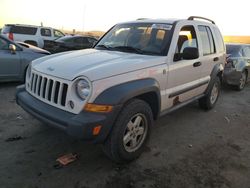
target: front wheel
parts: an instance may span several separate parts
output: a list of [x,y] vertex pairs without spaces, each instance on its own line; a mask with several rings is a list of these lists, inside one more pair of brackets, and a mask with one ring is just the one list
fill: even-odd
[[213,82],[211,87],[210,88],[208,92],[203,98],[199,99],[199,103],[200,107],[206,110],[208,110],[212,109],[215,105],[219,97],[220,93],[221,86],[221,82],[219,77],[216,77],[216,78]]
[[119,115],[114,125],[113,129],[108,138],[103,145],[103,149],[106,155],[112,160],[119,163],[129,162],[137,158],[143,151],[146,142],[149,136],[151,126],[153,122],[153,118],[152,111],[149,105],[145,102],[138,99],[134,99],[127,103]]

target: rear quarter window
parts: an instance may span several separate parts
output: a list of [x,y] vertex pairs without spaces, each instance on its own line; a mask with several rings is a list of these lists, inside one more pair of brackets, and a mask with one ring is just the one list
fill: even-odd
[[10,31],[11,33],[22,34],[31,35],[35,35],[37,31],[37,28],[33,27],[17,26],[11,26]]
[[216,51],[220,53],[225,51],[225,48],[223,39],[221,34],[218,28],[216,27],[213,28],[214,33],[215,37],[214,35],[216,46]]

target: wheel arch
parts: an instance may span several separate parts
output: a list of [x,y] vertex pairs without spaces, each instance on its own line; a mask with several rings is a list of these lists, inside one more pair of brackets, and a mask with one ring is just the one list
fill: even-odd
[[147,79],[142,79],[128,82],[117,85],[107,89],[104,91],[99,95],[97,97],[94,101],[94,103],[99,104],[119,105],[123,105],[127,103],[130,100],[136,98],[143,100],[148,103],[152,110],[154,117],[156,120],[160,112],[161,106],[161,101],[160,88],[158,83],[155,79],[151,78],[145,78]]
[[207,88],[205,92],[205,94],[208,94],[209,91],[213,85],[214,80],[218,77],[220,78],[221,84],[222,82],[223,76],[224,66],[221,64],[216,64],[213,68],[213,69],[210,75],[210,81]]

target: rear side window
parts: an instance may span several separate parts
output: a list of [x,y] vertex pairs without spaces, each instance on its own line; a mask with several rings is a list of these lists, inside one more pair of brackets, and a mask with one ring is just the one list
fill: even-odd
[[33,27],[17,26],[11,26],[10,32],[12,33],[21,34],[31,35],[35,35],[37,31],[37,28]]
[[225,50],[224,42],[221,34],[218,28],[214,27],[214,31],[216,44],[216,51],[219,52],[224,52]]
[[214,54],[215,52],[214,44],[214,40],[213,40],[210,28],[206,26],[198,26],[199,33],[201,38],[201,41],[202,45],[201,45],[203,50],[203,54],[204,56],[207,55]]
[[51,30],[49,29],[42,28],[41,31],[41,35],[44,36],[49,36],[50,38],[51,34]]

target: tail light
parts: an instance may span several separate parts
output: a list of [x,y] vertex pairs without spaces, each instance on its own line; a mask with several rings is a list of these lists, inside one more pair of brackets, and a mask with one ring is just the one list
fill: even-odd
[[9,38],[10,40],[14,40],[14,38],[13,33],[9,33],[8,39]]

